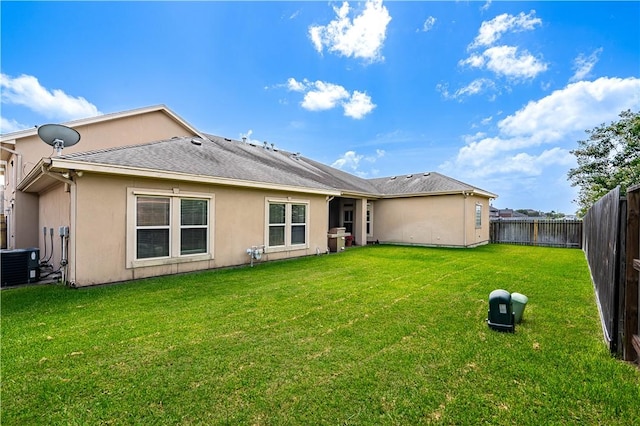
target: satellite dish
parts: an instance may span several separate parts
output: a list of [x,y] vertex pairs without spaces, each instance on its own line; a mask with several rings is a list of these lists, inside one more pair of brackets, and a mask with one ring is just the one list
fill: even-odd
[[63,148],[72,146],[78,143],[81,137],[79,133],[76,130],[66,126],[57,124],[46,124],[39,127],[37,132],[40,138],[47,144],[54,147],[60,156]]

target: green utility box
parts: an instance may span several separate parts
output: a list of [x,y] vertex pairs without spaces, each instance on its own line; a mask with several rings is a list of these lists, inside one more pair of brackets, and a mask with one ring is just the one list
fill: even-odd
[[515,332],[515,323],[511,303],[511,295],[507,290],[498,289],[491,292],[489,296],[488,326],[492,329],[498,331]]
[[512,309],[514,316],[515,323],[519,324],[521,322],[522,318],[528,299],[525,295],[515,292],[511,294],[511,299]]

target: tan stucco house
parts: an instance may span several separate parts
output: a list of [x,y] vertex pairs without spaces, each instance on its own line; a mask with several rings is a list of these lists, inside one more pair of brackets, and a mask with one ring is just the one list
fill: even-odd
[[[74,287],[251,263],[250,251],[258,250],[262,261],[326,253],[330,228],[345,227],[359,246],[371,242],[441,246],[472,247],[489,242],[489,201],[497,195],[437,173],[423,173],[367,180],[286,151],[202,133],[162,105],[65,123],[80,132],[82,140],[59,155],[37,137],[37,128],[2,135],[0,152],[5,185],[2,196],[7,223],[7,249],[36,247],[49,254],[51,265],[62,265],[63,279]],[[51,229],[56,230],[51,245]]]

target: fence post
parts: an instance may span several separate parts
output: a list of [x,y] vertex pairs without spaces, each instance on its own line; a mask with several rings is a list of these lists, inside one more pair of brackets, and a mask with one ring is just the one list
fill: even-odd
[[633,345],[634,339],[634,335],[640,335],[639,318],[639,306],[640,302],[639,293],[639,280],[640,270],[635,269],[634,265],[638,267],[640,256],[640,184],[628,189],[627,196],[627,213],[626,256],[625,289],[624,314],[624,331],[623,354],[624,360],[631,361],[638,359],[640,355]]

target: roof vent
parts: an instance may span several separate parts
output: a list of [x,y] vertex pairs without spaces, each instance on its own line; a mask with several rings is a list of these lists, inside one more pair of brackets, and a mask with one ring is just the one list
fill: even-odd
[[191,143],[198,146],[202,145],[202,141],[198,139],[193,138],[192,140],[191,138]]
[[412,178],[413,176],[413,174],[410,174],[406,176],[406,179]]
[[233,141],[229,138],[226,138],[225,136],[224,140],[228,142],[229,142]]
[[426,172],[422,175],[425,177],[426,177],[430,176],[430,172]]
[[268,149],[268,142],[266,141],[263,142],[263,147],[264,149]]
[[247,137],[245,136],[242,137],[242,142],[245,143],[247,142]]
[[392,176],[391,178],[390,176],[390,180],[395,180],[396,178],[396,176]]

